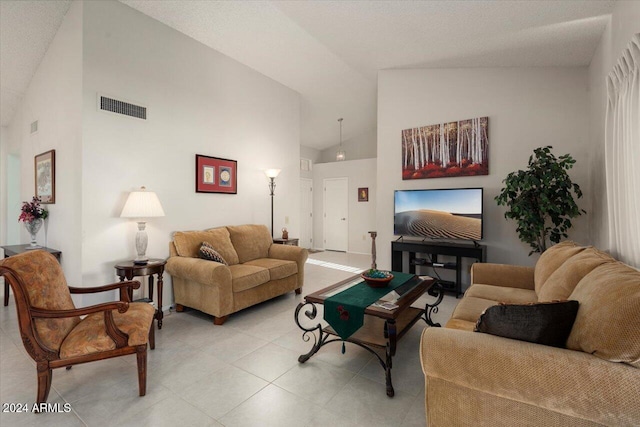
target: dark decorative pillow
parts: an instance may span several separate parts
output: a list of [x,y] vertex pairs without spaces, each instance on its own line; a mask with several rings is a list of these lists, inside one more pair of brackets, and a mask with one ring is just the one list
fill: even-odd
[[199,250],[199,257],[203,259],[209,260],[221,263],[225,265],[228,265],[227,261],[207,242],[203,242]]
[[529,304],[501,304],[487,308],[480,317],[474,330],[475,331],[513,339],[551,346],[564,348],[577,314],[579,305],[578,301],[555,301]]

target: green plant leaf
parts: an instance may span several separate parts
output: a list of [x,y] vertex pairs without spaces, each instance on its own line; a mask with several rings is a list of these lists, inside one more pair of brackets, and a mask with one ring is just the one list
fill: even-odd
[[574,199],[574,193],[577,198],[582,198],[582,192],[578,184],[572,182],[567,172],[576,162],[568,153],[556,158],[551,151],[553,146],[546,146],[534,149],[534,154],[528,158],[528,170],[520,170],[509,173],[503,181],[504,186],[498,195],[494,198],[498,205],[508,207],[503,216],[507,219],[513,219],[517,222],[516,230],[521,241],[530,245],[533,249],[528,255],[538,252],[543,252],[547,246],[547,239],[557,244],[563,237],[567,237],[566,231],[572,227],[571,219],[583,214],[585,210],[578,207]]

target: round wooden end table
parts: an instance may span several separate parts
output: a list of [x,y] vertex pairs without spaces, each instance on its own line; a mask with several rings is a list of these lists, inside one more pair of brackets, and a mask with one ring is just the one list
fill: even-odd
[[[121,282],[127,280],[131,280],[136,277],[148,276],[148,282],[149,302],[153,301],[153,293],[154,275],[157,275],[157,309],[154,317],[157,321],[158,330],[162,328],[163,316],[162,304],[163,284],[163,274],[166,260],[160,259],[149,259],[148,263],[143,265],[136,264],[132,261],[125,261],[115,265],[116,273]],[[132,295],[133,291],[129,288],[129,299],[132,300]]]

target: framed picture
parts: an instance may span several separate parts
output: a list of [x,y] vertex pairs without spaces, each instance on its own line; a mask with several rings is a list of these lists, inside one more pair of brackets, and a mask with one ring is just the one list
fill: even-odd
[[196,154],[196,192],[201,193],[216,193],[237,194],[237,161],[226,159]]
[[415,128],[401,130],[402,156],[402,180],[485,175],[489,175],[489,143],[488,116],[424,126]]
[[35,196],[40,198],[43,204],[55,204],[55,150],[51,150],[35,156],[34,161],[35,183]]
[[368,202],[368,188],[358,188],[358,201],[361,202]]

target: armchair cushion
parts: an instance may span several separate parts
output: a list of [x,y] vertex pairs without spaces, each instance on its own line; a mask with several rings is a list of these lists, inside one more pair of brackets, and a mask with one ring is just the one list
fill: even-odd
[[261,258],[245,263],[245,265],[249,265],[256,266],[268,269],[270,276],[270,280],[276,280],[291,276],[298,272],[298,268],[296,262],[269,258]]
[[[21,277],[24,282],[30,284],[27,288],[27,293],[30,305],[36,308],[51,310],[67,310],[75,308],[69,292],[66,280],[58,262],[52,255],[44,251],[30,251],[31,255],[37,253],[42,256],[14,256],[4,260],[2,265],[21,272]],[[52,350],[58,351],[62,342],[67,335],[80,321],[80,316],[60,319],[35,319],[35,328],[42,343]]]
[[[64,359],[94,353],[115,349],[115,343],[106,333],[103,313],[95,313],[87,316],[72,330],[64,340],[60,348],[60,357]],[[115,325],[121,331],[129,335],[128,342],[129,346],[145,345],[148,341],[148,334],[154,318],[155,310],[153,306],[147,303],[130,303],[129,308],[125,313],[120,313],[116,310],[112,311]]]
[[501,304],[490,307],[480,316],[474,331],[524,341],[563,348],[565,345],[576,317],[579,305],[578,301],[562,301],[560,302],[552,302],[528,304]]

